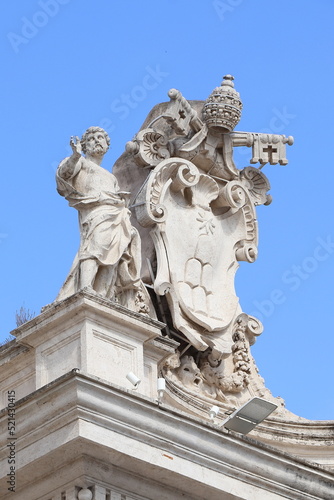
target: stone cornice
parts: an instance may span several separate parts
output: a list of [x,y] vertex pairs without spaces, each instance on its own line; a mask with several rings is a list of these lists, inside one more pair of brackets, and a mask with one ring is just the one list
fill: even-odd
[[[247,437],[231,434],[212,425],[144,397],[92,377],[82,375],[75,370],[17,402],[16,413],[18,434],[17,453],[20,458],[21,476],[37,480],[37,474],[46,474],[47,470],[43,464],[45,457],[51,457],[54,469],[63,465],[65,460],[71,461],[79,454],[93,455],[100,460],[111,460],[120,465],[126,461],[137,474],[149,472],[151,479],[162,481],[166,470],[185,481],[197,481],[202,485],[201,478],[191,477],[192,473],[188,468],[204,467],[207,473],[243,482],[251,488],[271,491],[290,499],[329,499],[334,483],[334,476],[322,467],[295,457]],[[5,439],[6,411],[0,414],[1,434]],[[0,458],[3,463],[6,457],[6,447],[3,441],[0,452]],[[207,491],[218,492],[207,477]],[[152,464],[153,459],[154,467],[147,468],[148,463]]]
[[91,294],[86,291],[80,291],[60,302],[55,302],[43,308],[41,314],[27,322],[11,332],[18,340],[22,341],[27,335],[32,336],[35,330],[39,337],[44,330],[49,328],[61,318],[62,323],[67,319],[75,321],[77,317],[73,316],[73,309],[77,315],[80,310],[88,309],[93,313],[97,311],[99,315],[109,317],[111,314],[116,321],[119,316],[125,317],[124,315],[128,318],[129,326],[134,321],[141,323],[143,329],[150,326],[161,330],[166,326],[162,323],[145,315],[132,311],[116,303],[96,295]]

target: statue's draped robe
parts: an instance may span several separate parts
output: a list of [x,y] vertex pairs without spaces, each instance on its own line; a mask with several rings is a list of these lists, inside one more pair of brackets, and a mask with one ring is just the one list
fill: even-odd
[[130,212],[126,205],[126,201],[119,191],[118,181],[114,175],[90,160],[81,156],[72,174],[68,176],[68,158],[62,161],[57,171],[57,191],[66,198],[70,206],[78,210],[81,240],[80,247],[68,276],[56,300],[61,300],[78,291],[79,285],[80,262],[87,259],[96,259],[97,263],[101,266],[94,283],[94,289],[105,296],[112,298],[114,284],[124,289],[138,287],[140,282],[140,242],[138,233],[132,226],[130,220]]

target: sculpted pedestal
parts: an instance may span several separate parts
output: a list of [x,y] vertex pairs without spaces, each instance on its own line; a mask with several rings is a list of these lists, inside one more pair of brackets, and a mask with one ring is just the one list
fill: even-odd
[[[2,373],[3,403],[4,407],[6,390],[15,390],[18,399],[48,384],[72,370],[77,369],[80,373],[94,376],[130,390],[134,388],[125,376],[132,370],[142,381],[137,390],[141,394],[152,398],[156,398],[157,365],[165,357],[173,353],[177,343],[161,336],[163,324],[146,316],[131,311],[119,305],[85,292],[80,292],[59,303],[54,303],[40,315],[12,332],[16,337],[15,347],[12,348],[12,362],[7,363],[7,370]],[[14,368],[16,356],[24,365],[24,376]]]

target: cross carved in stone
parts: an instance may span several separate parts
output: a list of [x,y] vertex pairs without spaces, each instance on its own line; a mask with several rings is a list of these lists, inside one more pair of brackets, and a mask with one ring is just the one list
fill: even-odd
[[179,114],[180,118],[184,119],[186,116],[185,112],[182,108],[180,111],[179,109]]
[[273,148],[273,146],[269,144],[267,148],[263,148],[263,152],[268,154],[268,160],[270,164],[273,164],[274,160],[273,155],[275,153],[277,153],[277,148]]

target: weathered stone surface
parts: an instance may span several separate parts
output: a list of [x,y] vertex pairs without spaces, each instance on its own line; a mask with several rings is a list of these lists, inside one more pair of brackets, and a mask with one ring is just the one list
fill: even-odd
[[[176,343],[161,336],[162,323],[104,299],[86,291],[82,291],[64,300],[49,307],[40,315],[12,332],[16,336],[16,340],[3,358],[3,368],[0,372],[1,385],[4,389],[2,396],[3,408],[6,404],[6,389],[16,390],[16,396],[21,398],[46,385],[73,369],[131,389],[131,385],[126,379],[127,372],[133,371],[142,381],[137,390],[142,394],[156,398],[156,381],[158,373],[158,365],[167,356],[174,352]],[[16,370],[19,364],[22,370]]]
[[[82,374],[70,372],[16,404],[16,418],[19,435],[16,448],[20,466],[18,473],[15,500],[76,500],[79,490],[89,488],[98,500],[110,498],[179,500],[202,500],[206,498],[213,500],[276,500],[286,498],[298,500],[331,500],[334,476],[330,471],[251,439],[230,433],[200,419],[186,415],[145,397]],[[6,493],[6,412],[0,413],[0,472],[0,488],[4,500],[14,498],[11,492]]]
[[[60,301],[76,292],[85,288],[91,292],[116,301],[134,310],[145,313],[150,311],[148,294],[140,279],[141,257],[139,234],[130,223],[130,213],[127,207],[129,194],[120,190],[115,176],[100,166],[104,155],[109,147],[110,140],[106,132],[98,127],[92,127],[85,132],[80,142],[79,137],[71,138],[72,155],[61,162],[57,171],[57,191],[66,198],[70,205],[78,210],[81,242],[79,251],[75,258],[68,276],[56,300]],[[83,151],[87,157],[81,156]]]
[[[157,296],[164,297],[157,312],[162,318],[166,317],[172,335],[182,339],[180,350],[186,349],[190,373],[184,374],[182,358],[173,370],[164,369],[165,376],[171,375],[174,383],[197,394],[233,404],[245,402],[255,393],[264,393],[265,389],[250,355],[249,348],[263,329],[259,321],[242,312],[234,286],[235,274],[241,261],[254,262],[257,257],[258,233],[256,211],[257,205],[268,205],[271,201],[269,181],[260,169],[267,163],[286,165],[285,146],[293,143],[292,137],[233,131],[240,118],[242,105],[239,94],[234,88],[233,77],[227,75],[221,85],[215,89],[206,101],[188,101],[175,89],[169,90],[170,103],[163,103],[153,108],[140,131],[126,147],[127,152],[116,162],[113,171],[120,181],[122,188],[132,192],[131,205],[134,223],[141,234],[147,267],[144,280],[153,286]],[[252,147],[251,164],[260,163],[259,168],[247,166],[240,171],[233,162],[233,148],[241,146]],[[197,374],[191,383],[190,365]]]

